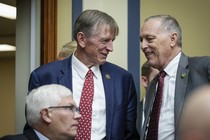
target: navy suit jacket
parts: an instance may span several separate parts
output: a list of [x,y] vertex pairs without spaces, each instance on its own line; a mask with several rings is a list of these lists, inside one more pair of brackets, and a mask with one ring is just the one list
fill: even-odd
[[[136,129],[136,120],[137,112],[136,114],[137,101],[137,97],[135,88],[132,75],[125,70],[113,64],[106,62],[104,65],[100,65],[105,93],[106,103],[106,140],[120,140],[127,139],[132,140],[139,139],[138,133]],[[31,74],[29,82],[29,91],[40,86],[48,84],[59,84],[63,85],[72,90],[73,90],[72,85],[72,73],[71,56],[69,58],[59,61],[52,62],[48,64],[42,66],[33,71]]]
[[39,140],[38,136],[36,134],[33,129],[29,128],[31,129],[29,129],[23,132],[25,133],[21,134],[13,135],[8,135],[1,138],[0,139],[1,140]]

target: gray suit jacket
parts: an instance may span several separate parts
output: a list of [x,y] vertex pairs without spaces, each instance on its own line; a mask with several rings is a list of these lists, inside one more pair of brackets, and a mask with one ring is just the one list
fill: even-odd
[[[182,52],[178,67],[176,79],[175,95],[174,104],[174,109],[175,139],[177,139],[177,134],[178,124],[183,105],[186,98],[191,92],[191,91],[200,86],[206,84],[210,83],[210,57],[189,57],[185,56]],[[145,133],[147,129],[147,125],[149,120],[150,113],[152,108],[156,93],[157,76],[151,83],[147,91],[145,106],[145,119],[144,124],[142,128],[140,138],[141,136],[141,140],[145,140]]]

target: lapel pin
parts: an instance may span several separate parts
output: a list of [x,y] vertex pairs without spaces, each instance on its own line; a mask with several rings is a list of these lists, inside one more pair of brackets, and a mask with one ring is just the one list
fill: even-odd
[[110,75],[108,73],[107,75],[106,73],[105,78],[109,80],[110,79]]
[[181,76],[182,79],[186,77],[187,76],[186,73],[182,73]]

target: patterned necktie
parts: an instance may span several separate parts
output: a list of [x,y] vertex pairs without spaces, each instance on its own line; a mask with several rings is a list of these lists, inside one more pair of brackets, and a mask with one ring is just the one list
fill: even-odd
[[78,128],[78,132],[76,138],[75,136],[75,140],[90,140],[91,138],[91,133],[92,115],[92,104],[94,93],[94,88],[93,73],[90,68],[89,71],[87,73],[83,87],[80,102],[80,113],[82,117],[81,118],[79,121]]
[[149,126],[147,136],[147,140],[158,140],[158,130],[159,122],[160,112],[162,101],[163,92],[164,80],[165,75],[166,77],[166,73],[165,71],[161,71],[159,74],[158,81],[158,85],[157,92],[154,102],[152,110],[150,117]]

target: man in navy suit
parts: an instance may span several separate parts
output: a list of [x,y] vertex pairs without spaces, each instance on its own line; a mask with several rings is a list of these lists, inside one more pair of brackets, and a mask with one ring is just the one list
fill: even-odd
[[136,127],[136,116],[137,98],[132,75],[127,71],[120,67],[106,61],[108,54],[113,51],[113,42],[118,34],[119,30],[117,23],[112,17],[105,13],[97,10],[87,10],[82,12],[76,21],[74,27],[74,38],[77,43],[77,48],[73,55],[66,59],[50,63],[40,67],[31,73],[29,84],[29,90],[31,90],[42,85],[54,83],[60,84],[65,86],[73,91],[73,97],[77,105],[79,105],[83,86],[86,74],[89,69],[91,69],[94,75],[93,77],[94,81],[94,94],[92,108],[91,140],[98,140],[102,139],[111,140],[123,140],[127,139],[131,140],[140,139]]

